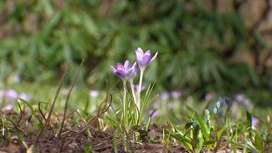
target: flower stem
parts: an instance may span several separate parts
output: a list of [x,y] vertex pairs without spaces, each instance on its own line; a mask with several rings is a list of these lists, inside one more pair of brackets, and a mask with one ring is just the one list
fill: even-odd
[[133,97],[133,101],[135,105],[135,107],[136,105],[135,110],[136,110],[135,113],[135,121],[137,121],[139,116],[138,109],[137,111],[138,108],[136,108],[137,107],[139,107],[137,105],[136,97],[135,93],[137,90],[136,88],[136,91],[134,90],[133,85],[133,81],[131,80],[129,80],[130,85]]
[[137,104],[136,102],[137,107],[141,113],[141,94],[142,82],[144,70],[143,70],[141,71],[140,72],[140,76],[139,85],[137,91],[137,100],[136,98],[137,102]]
[[133,87],[133,83],[134,82],[130,81],[129,80],[131,89],[133,97],[133,99],[136,106],[136,101],[137,103],[136,98],[135,92]]
[[123,98],[123,114],[124,126],[127,131],[128,129],[127,130],[128,127],[128,120],[127,111],[127,107],[126,103],[127,105],[126,98],[127,89],[126,84],[126,80],[123,80],[123,91],[124,89],[123,93],[124,91]]

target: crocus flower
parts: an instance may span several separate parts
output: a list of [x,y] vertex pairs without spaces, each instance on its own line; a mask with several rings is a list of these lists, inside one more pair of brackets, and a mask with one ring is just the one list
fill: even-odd
[[156,51],[156,53],[151,59],[151,52],[152,51],[148,50],[144,53],[142,49],[141,48],[137,48],[139,49],[135,50],[136,56],[136,60],[139,67],[140,71],[144,71],[146,67],[156,59],[158,53]]
[[124,64],[124,65],[120,63],[117,63],[116,68],[116,69],[112,66],[111,65],[111,70],[118,76],[122,79],[126,80],[133,79],[135,78],[138,72],[138,70],[136,62],[134,64],[131,68],[130,65],[130,63],[127,59]]

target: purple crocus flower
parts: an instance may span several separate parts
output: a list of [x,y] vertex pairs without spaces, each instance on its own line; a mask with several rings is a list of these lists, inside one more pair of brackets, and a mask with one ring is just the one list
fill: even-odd
[[158,52],[156,52],[156,53],[151,59],[151,52],[152,51],[148,50],[144,53],[142,49],[139,47],[136,51],[135,49],[136,56],[136,60],[139,67],[140,71],[144,71],[146,67],[156,59]]
[[124,65],[120,63],[117,63],[116,68],[116,70],[112,65],[111,67],[112,71],[118,76],[121,78],[126,80],[133,79],[135,78],[139,70],[138,69],[136,62],[134,63],[132,67],[130,67],[130,63],[127,59],[124,64]]

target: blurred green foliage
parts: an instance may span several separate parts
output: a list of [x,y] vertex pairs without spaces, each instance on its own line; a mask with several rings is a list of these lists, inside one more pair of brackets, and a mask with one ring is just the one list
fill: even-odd
[[254,66],[244,62],[233,60],[232,56],[238,52],[242,52],[248,44],[247,35],[247,30],[237,14],[233,12],[222,14],[209,10],[198,0],[187,1],[183,0],[171,1],[158,0],[152,1],[134,1],[124,0],[116,1],[82,0],[50,1],[42,0],[22,1],[11,0],[0,2],[1,12],[1,39],[0,44],[1,74],[2,80],[18,74],[25,81],[49,84],[59,80],[67,64],[72,62],[73,66],[72,72],[68,76],[68,82],[73,78],[81,60],[85,59],[84,67],[79,77],[79,84],[86,84],[94,88],[103,88],[107,78],[112,86],[114,80],[118,79],[110,70],[109,66],[119,62],[123,62],[128,59],[134,62],[134,50],[140,47],[144,50],[150,49],[154,53],[158,51],[159,55],[155,62],[147,69],[145,76],[145,83],[156,82],[156,88],[160,90],[168,90],[179,89],[188,94],[195,94],[202,96],[206,93],[214,91],[225,95],[239,93],[253,93],[257,91],[263,93],[255,95],[256,101],[264,101],[269,93],[269,83],[271,76],[271,72],[263,76],[257,73]]

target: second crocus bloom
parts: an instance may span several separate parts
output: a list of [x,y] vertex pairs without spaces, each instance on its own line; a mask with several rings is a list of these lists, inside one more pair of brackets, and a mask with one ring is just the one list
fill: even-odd
[[151,52],[152,51],[148,50],[144,53],[142,49],[141,48],[137,48],[139,49],[135,50],[137,64],[138,64],[140,71],[144,71],[146,67],[156,59],[158,52],[156,52],[154,56],[151,59]]
[[133,80],[136,76],[138,72],[139,71],[136,63],[135,62],[131,68],[130,63],[127,59],[124,64],[124,66],[122,63],[118,63],[117,62],[116,67],[115,69],[113,66],[111,66],[111,70],[118,76],[122,79],[127,80]]

